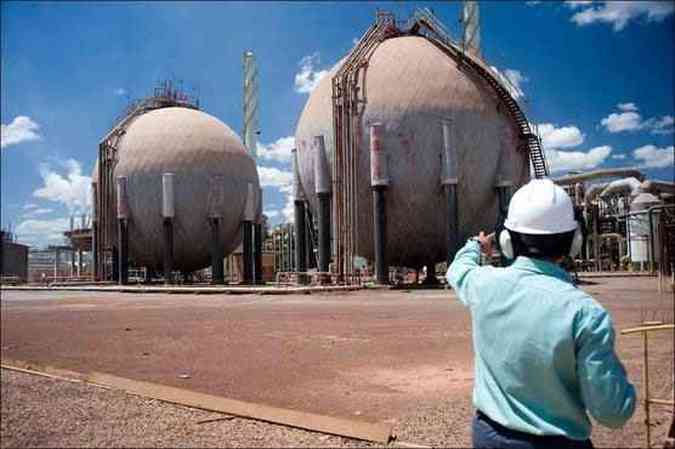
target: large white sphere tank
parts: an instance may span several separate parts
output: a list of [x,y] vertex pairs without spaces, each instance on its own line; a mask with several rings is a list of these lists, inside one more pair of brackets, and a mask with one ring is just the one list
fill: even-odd
[[248,153],[238,137],[228,126],[209,114],[189,108],[169,107],[144,113],[130,123],[118,146],[119,160],[114,171],[114,177],[127,177],[127,185],[129,212],[129,256],[133,264],[157,269],[162,266],[163,244],[162,187],[162,174],[174,173],[175,216],[174,221],[174,267],[185,272],[190,272],[210,265],[210,250],[212,242],[209,214],[214,212],[210,192],[211,179],[222,181],[221,195],[224,201],[219,201],[217,213],[221,215],[220,234],[227,255],[241,243],[241,225],[245,208],[249,183],[253,184],[255,193],[259,191],[259,182],[255,161]]
[[[364,70],[366,88],[361,94],[366,100],[357,125],[358,159],[358,203],[357,254],[374,260],[372,200],[370,181],[369,125],[378,121],[384,125],[384,147],[388,159],[391,184],[386,193],[387,223],[387,252],[390,265],[416,267],[445,260],[448,254],[447,241],[448,232],[446,198],[441,183],[441,158],[443,150],[442,119],[452,120],[452,144],[458,155],[458,183],[459,227],[462,241],[482,229],[489,230],[495,226],[498,214],[498,200],[495,190],[498,162],[502,160],[504,174],[518,187],[529,180],[529,157],[526,151],[519,150],[519,132],[516,124],[501,105],[493,89],[482,80],[473,75],[423,37],[407,36],[387,39],[377,47]],[[307,101],[296,130],[296,143],[298,154],[301,185],[313,211],[317,210],[318,201],[314,189],[314,136],[323,134],[329,161],[333,159],[332,79],[335,69],[322,79]]]

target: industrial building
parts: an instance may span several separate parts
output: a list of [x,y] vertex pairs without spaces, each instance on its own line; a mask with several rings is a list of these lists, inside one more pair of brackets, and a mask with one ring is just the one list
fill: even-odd
[[28,282],[28,246],[16,242],[14,234],[8,231],[0,230],[1,253],[0,254],[0,276],[2,284],[13,284]]

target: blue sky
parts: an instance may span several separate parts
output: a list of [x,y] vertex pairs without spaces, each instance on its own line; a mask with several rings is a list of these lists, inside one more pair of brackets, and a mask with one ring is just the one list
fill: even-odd
[[[38,245],[58,241],[70,214],[87,210],[89,180],[99,140],[128,101],[148,94],[159,79],[181,80],[199,92],[202,108],[241,133],[242,51],[253,49],[259,65],[261,142],[259,168],[265,191],[265,209],[274,223],[283,220],[288,210],[289,158],[297,118],[316,80],[348,51],[373,20],[376,8],[391,11],[404,20],[415,7],[430,6],[457,39],[461,4],[444,2],[252,3],[196,3],[2,2],[1,8],[2,226],[12,225],[22,241]],[[558,175],[572,169],[640,165],[651,178],[673,180],[674,50],[673,2],[529,2],[480,2],[483,57],[525,94],[521,100],[532,123],[538,124],[552,165]]]

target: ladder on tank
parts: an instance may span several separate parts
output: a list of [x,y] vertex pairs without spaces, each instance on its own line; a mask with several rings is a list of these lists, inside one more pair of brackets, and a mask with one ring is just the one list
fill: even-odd
[[359,177],[358,173],[360,126],[359,118],[365,106],[366,98],[365,76],[363,71],[376,48],[384,39],[401,34],[395,24],[394,16],[388,13],[378,12],[376,21],[365,33],[332,78],[332,93],[334,144],[333,161],[335,234],[335,259],[338,277],[348,283],[353,282],[354,256],[357,250],[356,232],[358,216],[358,191]]
[[[491,86],[511,117],[517,124],[523,144],[521,148],[527,150],[535,177],[539,178],[548,177],[549,171],[540,139],[532,130],[528,120],[520,107],[509,91],[493,74],[484,63],[474,56],[467,54],[453,42],[444,28],[428,8],[418,8],[409,22],[409,34],[422,34],[443,51],[454,59],[460,61],[460,67],[467,66]],[[426,27],[427,33],[422,29]]]

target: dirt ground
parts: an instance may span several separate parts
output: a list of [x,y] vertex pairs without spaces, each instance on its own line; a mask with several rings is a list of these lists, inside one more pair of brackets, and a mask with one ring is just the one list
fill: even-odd
[[[363,290],[358,292],[283,296],[245,295],[121,294],[117,293],[1,291],[1,359],[32,362],[77,371],[98,371],[246,401],[359,420],[392,422],[400,440],[436,446],[469,446],[473,373],[470,316],[449,290]],[[58,381],[2,370],[2,446],[351,446],[364,443],[237,418],[198,424],[219,415],[82,385]],[[673,295],[657,295],[655,278],[595,278],[583,287],[609,309],[618,330],[647,320],[673,321]],[[653,397],[671,399],[673,394],[673,332],[664,332],[650,337],[650,391]],[[641,406],[627,426],[615,431],[596,426],[592,437],[597,447],[644,447],[644,416]],[[617,349],[641,395],[642,342],[639,336],[617,336]],[[663,440],[672,412],[661,406],[652,406],[652,433],[655,443]]]

